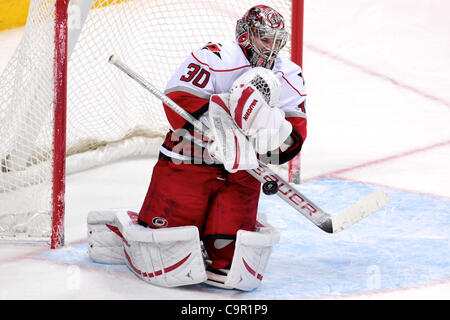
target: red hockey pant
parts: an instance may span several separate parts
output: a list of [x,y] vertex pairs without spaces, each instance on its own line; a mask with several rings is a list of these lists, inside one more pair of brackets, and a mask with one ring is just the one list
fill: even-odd
[[231,264],[234,251],[234,241],[222,248],[214,245],[215,239],[235,239],[238,229],[254,231],[260,192],[260,183],[246,172],[242,170],[232,174],[216,167],[188,164],[176,164],[168,160],[160,159],[154,167],[151,182],[145,199],[139,214],[139,219],[154,228],[184,226],[193,225],[197,227],[206,250],[213,262],[212,268],[223,268]]

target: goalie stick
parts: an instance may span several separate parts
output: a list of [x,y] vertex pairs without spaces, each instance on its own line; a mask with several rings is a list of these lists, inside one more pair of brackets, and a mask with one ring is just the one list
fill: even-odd
[[[271,170],[267,165],[258,160],[258,168],[246,171],[263,184],[269,181],[277,182],[278,190],[276,194],[296,210],[322,230],[329,233],[335,233],[345,229],[387,205],[389,201],[387,194],[381,189],[377,190],[341,211],[331,214],[324,211],[282,178]],[[208,131],[205,132],[205,124],[199,121],[143,78],[132,70],[114,55],[110,55],[109,62],[115,66],[134,80],[182,117],[193,125],[196,130],[208,137]]]

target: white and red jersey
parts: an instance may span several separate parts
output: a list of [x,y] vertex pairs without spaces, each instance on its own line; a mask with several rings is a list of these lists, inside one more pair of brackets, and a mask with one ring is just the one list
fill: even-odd
[[[224,45],[211,43],[200,49],[191,53],[171,77],[167,84],[164,93],[175,102],[195,117],[200,118],[208,109],[210,95],[228,92],[236,79],[252,67],[249,62],[243,49],[235,41]],[[306,96],[301,68],[291,61],[277,56],[272,70],[280,81],[282,86],[279,101],[277,107],[284,111],[286,119],[292,123],[293,127],[292,136],[295,142],[289,149],[284,151],[281,164],[293,158],[300,150],[302,144],[306,137],[306,123],[305,102]],[[181,160],[189,160],[193,157],[203,157],[203,155],[186,155],[186,148],[179,152],[182,148],[177,147],[178,139],[173,136],[174,132],[182,128],[191,130],[192,126],[187,124],[185,120],[169,108],[164,106],[167,118],[170,124],[170,130],[160,150],[162,157],[173,158]]]

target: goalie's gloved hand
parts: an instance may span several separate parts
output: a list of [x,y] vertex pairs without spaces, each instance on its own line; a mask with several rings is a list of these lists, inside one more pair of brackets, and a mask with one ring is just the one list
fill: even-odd
[[230,114],[236,124],[242,131],[252,142],[257,153],[263,154],[269,151],[274,150],[280,147],[290,134],[292,130],[292,125],[285,119],[285,115],[283,111],[276,107],[281,89],[281,85],[272,71],[262,68],[254,68],[249,71],[237,79],[230,90],[229,102]]
[[228,105],[229,93],[217,95],[211,95],[208,114],[210,127],[210,135],[213,139],[208,142],[207,147],[208,153],[222,163],[227,171],[232,173],[241,170],[246,170],[258,168],[258,162],[256,157],[256,153],[253,146],[237,126],[234,122],[230,115]]

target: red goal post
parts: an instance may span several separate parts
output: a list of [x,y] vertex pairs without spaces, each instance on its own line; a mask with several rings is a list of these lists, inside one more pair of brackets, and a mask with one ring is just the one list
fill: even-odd
[[55,38],[60,40],[55,42],[54,75],[54,119],[53,142],[53,162],[52,201],[51,232],[50,245],[52,249],[63,246],[64,244],[64,225],[65,199],[66,137],[67,99],[67,65],[68,59],[67,55],[68,45],[68,34],[67,30],[68,12],[68,4],[70,0],[59,0],[56,2],[55,15]]
[[[292,20],[291,43],[291,60],[303,68],[303,28],[304,6],[304,0],[292,0]],[[301,157],[299,153],[296,157],[289,162],[289,182],[300,183],[301,179]]]
[[[232,0],[224,2],[209,0],[186,1],[182,0],[31,0],[25,33],[21,42],[0,77],[0,165],[0,240],[48,241],[53,249],[64,245],[65,181],[66,174],[129,156],[147,154],[157,155],[159,146],[168,128],[164,113],[159,102],[124,77],[110,71],[107,60],[112,52],[117,53],[161,89],[177,66],[189,53],[208,42],[234,38],[234,24],[246,10],[259,2],[243,0]],[[285,16],[292,35],[291,43],[281,53],[302,66],[303,0],[268,0],[263,3],[275,8]],[[293,181],[300,176],[299,161],[289,164],[289,178]]]

